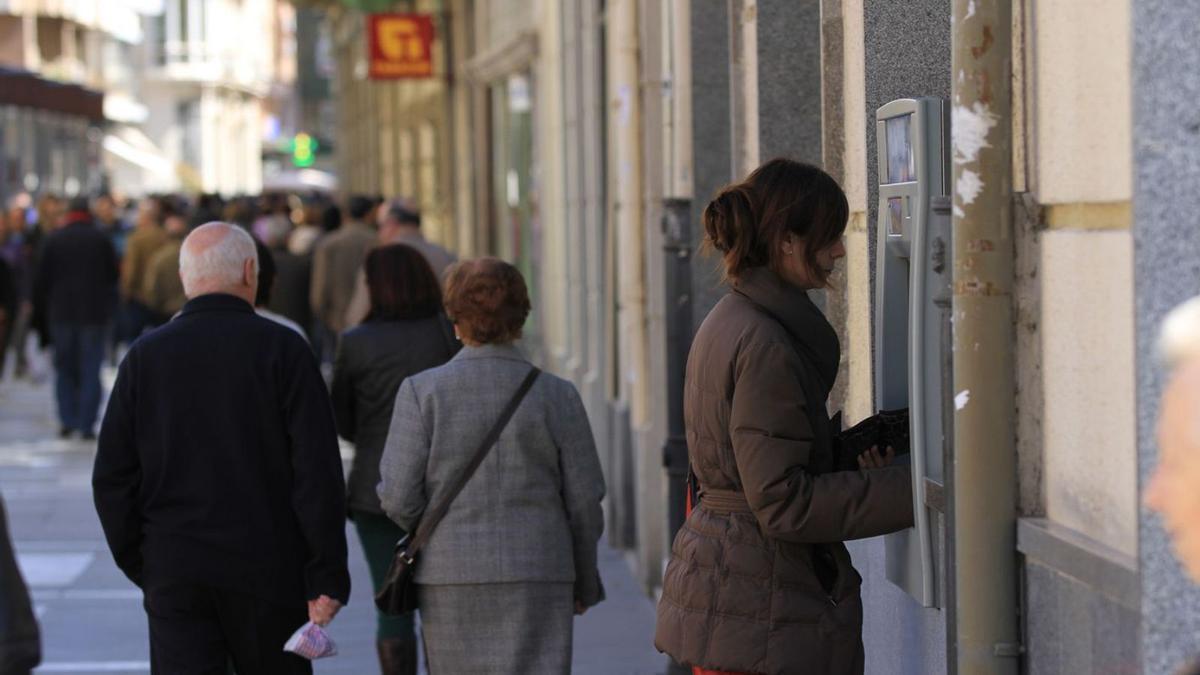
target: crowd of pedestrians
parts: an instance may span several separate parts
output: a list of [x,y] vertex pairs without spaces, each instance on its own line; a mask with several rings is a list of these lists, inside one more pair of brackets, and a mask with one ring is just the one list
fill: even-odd
[[[415,674],[422,645],[430,673],[569,673],[574,618],[606,597],[596,562],[605,484],[586,412],[573,384],[535,368],[516,345],[532,307],[525,281],[516,267],[492,257],[463,261],[421,237],[419,213],[406,201],[355,196],[341,209],[326,201],[197,199],[189,210],[166,196],[142,199],[128,228],[113,200],[39,200],[35,209],[11,208],[3,227],[3,334],[27,370],[31,329],[53,350],[62,433],[91,436],[100,396],[97,373],[104,355],[127,343],[100,431],[93,480],[96,507],[116,564],[144,592],[154,673],[309,673],[311,662],[280,648],[305,623],[326,626],[349,599],[346,518],[357,532],[376,592],[397,579],[388,568],[412,563],[422,639],[411,612],[380,612],[375,635],[383,674]],[[861,581],[843,541],[903,530],[913,522],[909,468],[893,465],[893,448],[873,447],[848,457],[826,407],[841,355],[836,333],[806,292],[823,286],[841,256],[849,205],[839,185],[818,167],[775,159],[717,194],[702,214],[708,245],[722,255],[729,291],[699,327],[688,360],[685,407],[692,487],[687,521],[675,538],[658,607],[655,646],[700,675],[756,675],[798,672],[863,673]],[[1182,557],[1198,578],[1197,502],[1185,479],[1200,474],[1188,412],[1199,395],[1200,299],[1173,313],[1163,341],[1176,373],[1164,399],[1163,463],[1147,491],[1148,505],[1165,513]],[[36,657],[36,627],[27,604],[10,604],[26,618],[11,640]],[[355,446],[348,480],[344,480],[338,435]],[[0,550],[0,568],[12,568],[12,553]]]
[[[96,508],[117,565],[144,591],[154,672],[310,672],[310,663],[279,648],[301,624],[327,624],[349,598],[345,517],[353,521],[377,592],[386,582],[400,542],[410,542],[418,557],[413,578],[423,641],[417,639],[412,613],[380,614],[375,631],[382,673],[415,673],[421,644],[431,673],[568,673],[571,665],[573,618],[605,598],[596,562],[605,485],[586,412],[573,384],[536,369],[515,345],[532,308],[519,270],[495,258],[460,262],[421,235],[419,212],[408,201],[350,197],[345,212],[319,199],[199,200],[186,210],[175,198],[142,199],[133,228],[121,226],[108,199],[79,205],[43,228],[43,251],[33,253],[32,313],[48,297],[55,355],[64,432],[89,434],[99,386],[92,376],[103,350],[73,346],[128,341],[101,429],[93,479]],[[857,457],[858,471],[840,471],[835,429],[824,412],[841,351],[835,333],[805,292],[822,286],[839,258],[849,209],[840,186],[816,167],[776,159],[717,195],[704,214],[708,243],[723,255],[730,291],[700,327],[689,360],[685,403],[696,506],[676,539],[664,579],[655,645],[699,673],[863,672],[859,578],[841,541],[904,529],[913,523],[909,475],[883,447]],[[337,435],[356,446],[347,485],[343,478]],[[111,311],[118,311],[115,332],[104,332]]]
[[[16,203],[4,222],[3,334],[23,369],[45,349],[52,355],[62,436],[95,439],[104,360],[120,363],[99,433],[93,477],[94,502],[117,567],[142,590],[149,623],[152,669],[157,673],[311,673],[310,661],[281,648],[305,622],[325,626],[349,599],[346,518],[358,533],[376,591],[383,585],[398,542],[419,532],[426,510],[443,511],[426,529],[417,576],[423,644],[411,612],[379,614],[376,635],[382,673],[416,674],[422,643],[429,672],[570,672],[573,618],[604,598],[597,568],[604,480],[581,399],[572,384],[535,369],[515,346],[531,308],[525,282],[517,268],[493,258],[456,263],[454,255],[422,237],[420,213],[407,200],[352,196],[342,207],[324,199],[272,195],[226,202],[207,194],[189,202],[174,196],[149,196],[123,206],[108,196],[64,202],[44,196],[32,211]],[[348,480],[343,479],[339,435],[355,447]],[[482,465],[469,467],[481,441],[488,450]],[[447,498],[448,484],[466,479],[466,488]]]

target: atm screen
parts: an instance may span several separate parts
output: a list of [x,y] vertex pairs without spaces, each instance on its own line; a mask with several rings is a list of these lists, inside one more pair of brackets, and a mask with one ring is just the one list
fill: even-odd
[[912,146],[911,131],[911,124],[912,114],[891,118],[886,120],[887,182],[892,183],[910,182],[916,179],[915,158]]

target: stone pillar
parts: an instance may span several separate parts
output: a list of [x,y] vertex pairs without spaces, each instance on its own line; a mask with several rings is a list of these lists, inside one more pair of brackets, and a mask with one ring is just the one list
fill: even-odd
[[819,0],[757,0],[757,58],[759,150],[760,163],[776,157],[783,157],[817,165],[822,164],[822,91],[821,4]]
[[[1186,75],[1200,70],[1200,51],[1196,50],[1192,29],[1200,20],[1200,5],[1169,0],[1133,0],[1133,48],[1134,254],[1138,417],[1139,495],[1158,460],[1155,426],[1165,377],[1154,348],[1162,316],[1172,307],[1200,290],[1200,234],[1195,225],[1200,206],[1200,193],[1187,187],[1200,181],[1200,123],[1195,104],[1200,96],[1200,81]],[[1200,589],[1185,574],[1174,557],[1160,518],[1142,507],[1139,525],[1139,554],[1142,600],[1142,673],[1171,673],[1183,662],[1200,652],[1196,637],[1200,632]]]
[[[731,181],[732,149],[730,67],[730,20],[728,3],[724,0],[694,0],[691,10],[692,106],[693,113],[694,193],[691,210],[693,251],[700,251],[704,236],[701,215],[716,190]],[[694,257],[692,268],[693,322],[696,329],[724,292],[719,256],[701,254]]]

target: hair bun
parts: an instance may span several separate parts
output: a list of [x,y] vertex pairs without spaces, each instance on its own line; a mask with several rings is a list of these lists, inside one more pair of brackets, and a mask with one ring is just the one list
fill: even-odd
[[709,243],[715,250],[725,253],[752,247],[756,234],[755,217],[753,203],[747,191],[747,187],[739,184],[726,187],[711,200],[702,215],[702,220]]

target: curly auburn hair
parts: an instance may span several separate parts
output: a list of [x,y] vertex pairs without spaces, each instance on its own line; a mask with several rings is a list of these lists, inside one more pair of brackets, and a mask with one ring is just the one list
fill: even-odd
[[531,310],[527,287],[524,278],[516,267],[497,258],[486,257],[456,263],[448,270],[445,288],[445,308],[449,317],[456,325],[462,337],[470,341],[484,344],[509,343],[521,337],[523,326]]

